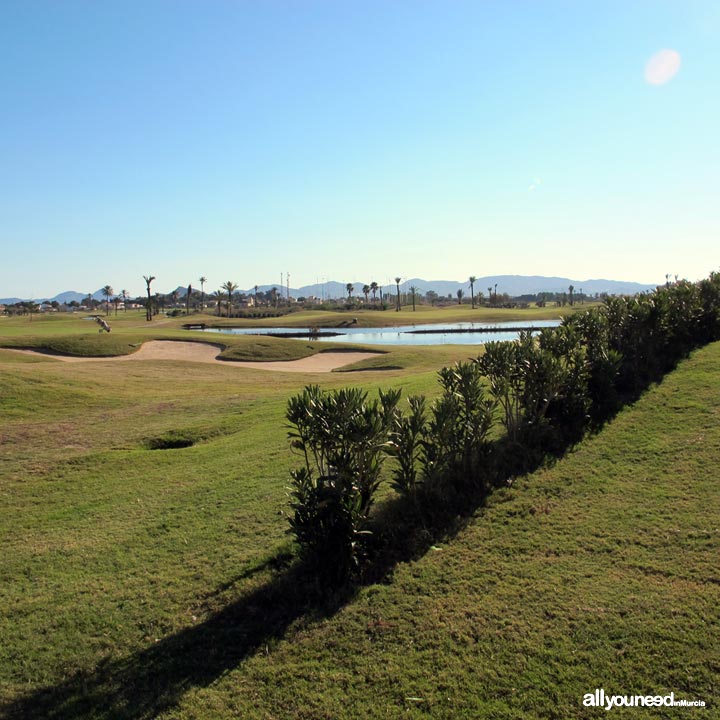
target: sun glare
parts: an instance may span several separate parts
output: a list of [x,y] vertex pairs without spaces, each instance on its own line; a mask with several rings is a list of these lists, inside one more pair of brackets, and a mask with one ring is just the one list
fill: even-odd
[[648,61],[645,67],[645,80],[649,83],[655,85],[662,85],[668,82],[676,75],[680,68],[681,62],[680,54],[676,51],[671,49],[663,49],[652,56]]

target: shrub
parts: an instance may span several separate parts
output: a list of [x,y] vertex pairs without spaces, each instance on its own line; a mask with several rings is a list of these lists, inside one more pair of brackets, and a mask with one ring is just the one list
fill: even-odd
[[399,391],[381,392],[379,400],[368,401],[364,391],[353,387],[324,393],[318,386],[307,386],[303,393],[290,399],[286,415],[292,426],[290,433],[292,447],[303,454],[305,466],[292,472],[290,532],[294,535],[303,557],[320,577],[333,584],[341,584],[357,571],[367,548],[369,515],[380,480],[380,473],[391,420],[400,395]]
[[397,492],[413,498],[424,479],[419,468],[423,455],[423,445],[426,440],[426,401],[424,396],[413,396],[408,399],[410,410],[406,415],[397,407],[391,421],[387,452],[395,458],[397,465],[392,472],[393,479],[392,486]]
[[485,488],[484,466],[489,448],[488,435],[491,428],[495,401],[486,399],[480,366],[474,361],[456,363],[453,367],[440,369],[438,377],[444,393],[432,406],[430,419],[422,442],[424,473],[428,480],[443,484],[452,483],[455,489],[477,490]]

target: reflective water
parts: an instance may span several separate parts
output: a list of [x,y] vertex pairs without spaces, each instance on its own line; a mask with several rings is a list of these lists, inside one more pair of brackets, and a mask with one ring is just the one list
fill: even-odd
[[[519,330],[531,326],[535,328],[554,327],[560,324],[559,318],[551,320],[526,320],[497,323],[457,323],[440,325],[436,324],[370,328],[349,327],[345,328],[321,328],[322,332],[339,333],[330,337],[314,337],[311,339],[323,342],[350,342],[363,344],[415,345],[476,344],[482,344],[490,341],[509,340],[517,339]],[[295,337],[304,332],[304,328],[274,327],[259,328],[205,328],[204,332],[241,335],[266,335],[271,334],[275,336],[290,335]],[[502,329],[493,333],[489,328]],[[432,330],[428,333],[416,332]],[[301,338],[309,338],[309,333]]]

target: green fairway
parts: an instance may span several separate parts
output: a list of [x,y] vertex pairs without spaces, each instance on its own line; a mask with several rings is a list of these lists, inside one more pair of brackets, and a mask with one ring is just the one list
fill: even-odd
[[[417,305],[415,312],[411,306],[403,306],[398,313],[393,307],[384,311],[376,310],[367,310],[360,307],[341,312],[314,310],[304,310],[273,318],[225,318],[214,316],[203,316],[201,321],[214,326],[259,327],[313,327],[332,328],[355,319],[358,327],[400,326],[418,324],[433,324],[467,322],[499,323],[504,321],[527,320],[529,324],[534,320],[553,319],[590,307],[590,304],[573,306],[518,309],[480,307],[474,308],[468,305],[453,305],[442,307]],[[191,316],[190,320],[194,321],[197,316]]]
[[[52,313],[40,315],[0,318],[0,348],[30,348],[53,354],[64,354],[73,356],[106,357],[132,354],[147,340],[192,340],[219,345],[223,348],[220,359],[231,360],[277,361],[298,359],[323,351],[339,348],[363,349],[356,344],[324,343],[255,336],[209,334],[185,329],[184,325],[195,322],[216,326],[273,327],[336,327],[357,317],[357,327],[390,326],[426,323],[481,322],[493,323],[512,320],[527,320],[529,325],[535,320],[554,318],[573,310],[569,308],[556,309],[498,310],[463,307],[423,308],[416,313],[405,307],[401,313],[361,311],[353,314],[321,311],[302,311],[275,318],[249,320],[223,318],[205,315],[171,318],[160,316],[148,323],[142,313],[134,311],[106,317],[112,328],[111,333],[98,332],[98,325],[81,315]],[[426,347],[413,354],[418,359],[426,355],[434,359],[458,355],[453,349],[438,352],[435,347]],[[369,361],[359,367],[406,367],[401,361],[389,363],[378,359]]]
[[[355,596],[319,599],[300,591],[288,563],[286,523],[288,472],[298,464],[288,447],[284,417],[286,399],[311,381],[325,386],[400,387],[406,393],[436,393],[435,370],[478,351],[470,347],[402,348],[363,362],[374,371],[302,375],[170,361],[70,364],[1,351],[0,558],[0,698],[10,717],[323,718],[391,717],[584,718],[603,712],[582,707],[582,695],[600,687],[617,694],[668,694],[713,702],[720,662],[717,640],[720,619],[717,562],[720,496],[715,473],[720,445],[720,343],[703,349],[566,458],[495,493],[456,536],[435,539],[426,556],[397,566],[384,583],[363,587]],[[176,323],[117,322],[109,336],[34,318],[29,341],[29,320],[2,320],[0,345],[60,347],[54,343],[134,343],[153,338],[191,339]],[[263,356],[290,357],[317,350],[313,343],[233,338],[228,347],[250,359],[255,346]]]

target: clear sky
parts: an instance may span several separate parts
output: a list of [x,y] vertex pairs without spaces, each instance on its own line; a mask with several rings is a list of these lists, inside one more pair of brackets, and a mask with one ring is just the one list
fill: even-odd
[[208,292],[229,279],[243,287],[276,282],[289,270],[293,288],[325,279],[385,283],[392,277],[458,280],[493,274],[534,274],[664,283],[666,272],[696,280],[719,268],[720,204],[720,4],[715,0],[141,0],[0,0],[0,296],[43,297],[65,290],[93,291],[106,284],[140,294],[145,273],[158,277],[153,287],[162,292],[208,277]]

